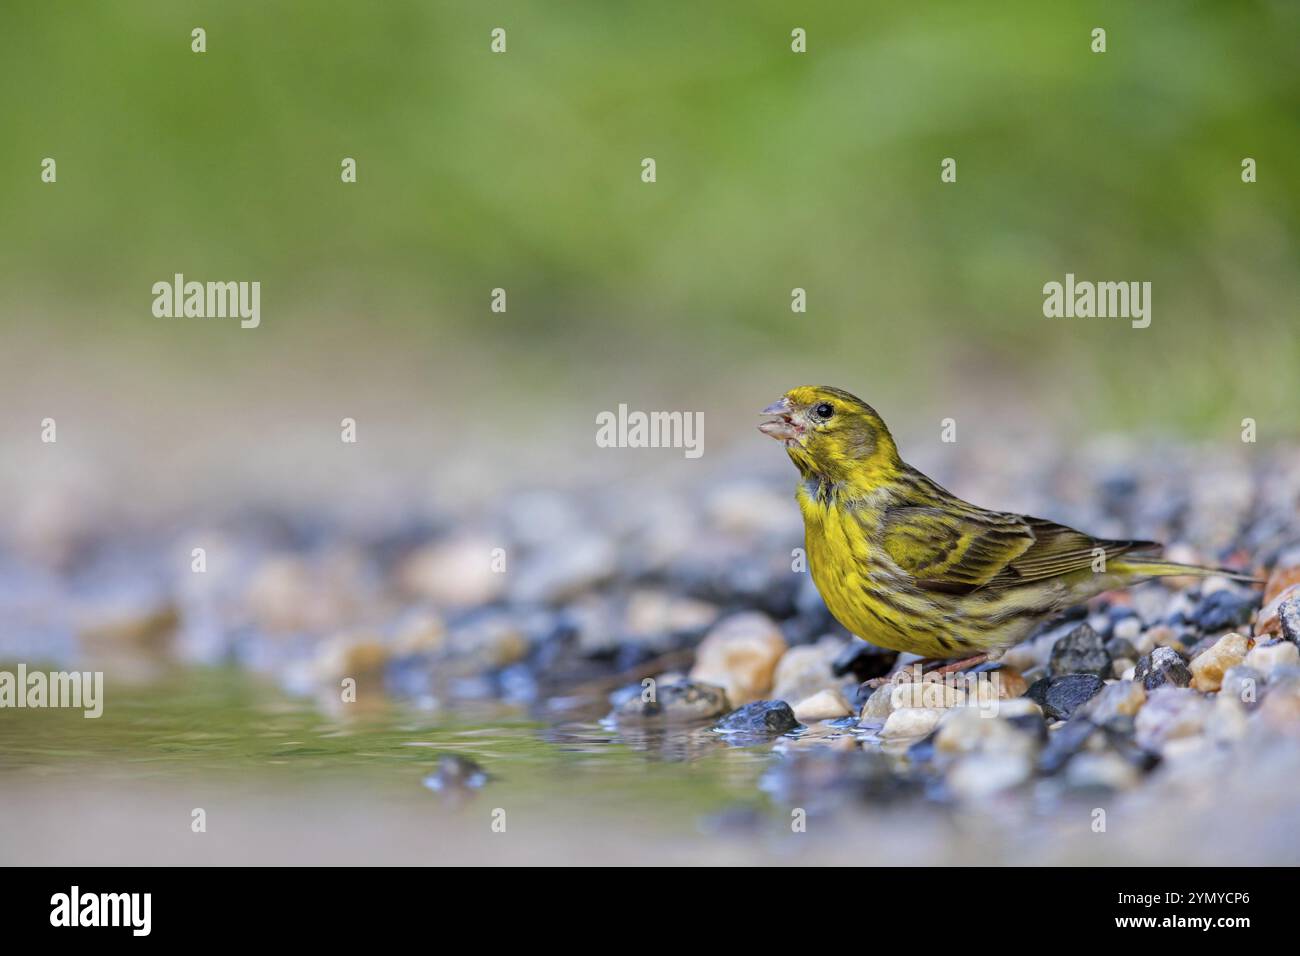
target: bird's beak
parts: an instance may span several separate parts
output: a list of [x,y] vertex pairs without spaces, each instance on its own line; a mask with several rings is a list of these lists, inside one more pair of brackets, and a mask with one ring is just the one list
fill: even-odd
[[763,422],[758,426],[759,430],[765,434],[777,440],[790,441],[796,440],[802,436],[803,428],[794,422],[792,406],[788,398],[784,397],[761,411],[762,415],[776,416],[778,420]]

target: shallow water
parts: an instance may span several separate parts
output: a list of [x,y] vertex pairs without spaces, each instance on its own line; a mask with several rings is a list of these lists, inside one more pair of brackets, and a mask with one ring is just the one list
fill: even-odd
[[[504,705],[457,705],[455,714],[382,699],[370,708],[287,697],[272,685],[235,670],[186,668],[132,689],[109,687],[102,718],[86,719],[73,709],[0,711],[0,864],[319,864],[675,863],[928,865],[938,863],[1159,863],[1296,862],[1299,820],[1288,792],[1296,760],[1269,759],[1263,775],[1228,774],[1221,793],[1190,801],[1175,788],[1103,803],[1112,815],[1107,834],[1090,829],[1096,801],[1052,803],[1049,813],[1036,812],[1034,795],[961,812],[929,803],[921,793],[897,796],[859,788],[849,800],[825,799],[843,788],[818,760],[853,742],[826,729],[759,743],[721,739],[706,729],[634,731],[601,722],[602,703],[544,719]],[[431,789],[428,780],[446,754],[470,758],[490,775],[482,787]],[[815,765],[801,784],[776,786],[777,771],[808,757]],[[191,830],[195,807],[205,811],[206,832]],[[791,822],[806,809],[804,830]]]
[[[542,722],[517,709],[496,705],[458,706],[455,715],[389,701],[370,707],[341,705],[329,715],[315,701],[285,697],[273,687],[237,671],[181,670],[147,687],[108,693],[102,718],[86,719],[76,710],[6,710],[0,718],[1,856],[8,862],[330,862],[331,852],[347,853],[354,862],[474,862],[478,855],[544,859],[548,852],[585,859],[635,858],[644,837],[692,843],[713,813],[759,802],[758,778],[772,758],[765,748],[731,748],[707,732],[623,735],[595,720]],[[490,775],[484,787],[436,792],[426,782],[444,754],[471,758]],[[207,814],[207,833],[191,832],[192,810],[200,806]],[[505,832],[493,832],[494,811],[504,810]]]

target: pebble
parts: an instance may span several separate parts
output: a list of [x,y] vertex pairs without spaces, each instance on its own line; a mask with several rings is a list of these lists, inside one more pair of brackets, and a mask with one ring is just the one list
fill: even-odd
[[583,535],[567,535],[553,543],[548,543],[527,557],[517,572],[509,575],[508,590],[512,601],[523,604],[538,603],[556,605],[577,597],[586,591],[610,579],[617,568],[617,552],[612,542],[604,536],[587,534]]
[[1147,702],[1137,714],[1135,720],[1135,732],[1137,743],[1146,749],[1160,751],[1168,741],[1199,735],[1208,717],[1211,706],[1209,699],[1189,688],[1164,686],[1153,690],[1148,696]]
[[1179,633],[1169,626],[1161,623],[1145,631],[1140,641],[1135,643],[1135,648],[1143,656],[1150,655],[1155,648],[1179,645]]
[[1262,673],[1267,677],[1278,668],[1293,665],[1300,664],[1300,648],[1289,641],[1279,639],[1271,642],[1258,644],[1245,656],[1244,663]]
[[713,719],[728,712],[731,707],[722,688],[699,682],[679,682],[667,684],[656,684],[653,699],[647,700],[645,684],[634,684],[617,704],[614,716],[619,722],[686,722]]
[[1192,677],[1191,686],[1197,690],[1207,692],[1219,691],[1225,672],[1246,660],[1249,642],[1247,638],[1237,633],[1230,633],[1217,640],[1212,646],[1195,657],[1188,666]]
[[789,705],[782,701],[760,700],[748,703],[723,717],[713,729],[717,732],[728,734],[777,735],[793,730],[798,727],[799,723]]
[[151,655],[163,655],[170,649],[181,621],[178,607],[172,603],[145,603],[131,607],[115,607],[97,610],[92,620],[87,621],[78,628],[78,637],[88,650],[96,653],[135,652]]
[[1300,594],[1294,594],[1284,599],[1281,603],[1278,614],[1281,632],[1281,636],[1295,644],[1300,645]]
[[1270,574],[1266,584],[1262,599],[1266,606],[1284,592],[1293,587],[1300,586],[1300,565],[1280,565]]
[[1069,674],[1093,674],[1099,677],[1109,677],[1111,673],[1111,657],[1101,636],[1088,624],[1084,623],[1056,642],[1052,649],[1049,662],[1049,675],[1054,677]]
[[362,600],[356,581],[359,573],[354,559],[350,555],[334,554],[313,565],[297,555],[278,555],[267,559],[256,569],[247,587],[245,602],[254,621],[264,630],[285,634],[305,632],[317,634],[348,626]]
[[1258,605],[1258,595],[1253,593],[1243,594],[1227,588],[1214,591],[1203,598],[1194,613],[1194,621],[1200,629],[1208,633],[1220,632],[1244,625],[1249,621],[1252,613]]
[[947,780],[950,789],[959,799],[975,801],[987,798],[1017,787],[1027,781],[1033,773],[1033,762],[1026,755],[1010,752],[996,753],[976,753],[961,759],[950,771]]
[[1084,749],[1094,738],[1100,739],[1100,729],[1096,723],[1083,716],[1077,716],[1052,730],[1038,760],[1038,767],[1043,774],[1050,775],[1057,773],[1078,753]]
[[1231,668],[1224,674],[1220,690],[1220,697],[1231,697],[1249,705],[1257,702],[1262,688],[1265,682],[1264,675],[1253,667],[1242,664]]
[[631,641],[667,648],[678,638],[696,639],[717,621],[719,614],[718,608],[710,603],[657,590],[638,589],[629,597],[625,614],[625,634]]
[[1143,685],[1134,681],[1120,680],[1108,685],[1080,711],[1096,724],[1104,724],[1117,717],[1134,717],[1146,701],[1147,693]]
[[894,684],[885,684],[874,690],[863,706],[860,717],[860,725],[870,726],[885,721],[893,711],[893,696]]
[[918,682],[892,685],[891,711],[910,708],[947,708],[965,706],[969,697],[964,689],[935,681]]
[[1210,739],[1225,742],[1240,740],[1247,734],[1249,712],[1246,706],[1237,698],[1220,694],[1215,698],[1212,710],[1205,724],[1205,733]]
[[897,652],[883,650],[855,636],[832,661],[831,671],[834,676],[843,677],[851,674],[855,680],[860,682],[887,675],[893,667],[898,657]]
[[881,738],[923,737],[936,728],[946,712],[943,708],[935,708],[910,707],[895,710],[890,713],[880,733]]
[[994,716],[977,708],[959,708],[946,712],[938,728],[935,738],[935,748],[942,753],[1011,752],[1032,755],[1037,753],[1047,736],[1042,710],[1036,703],[1024,698],[1000,703]]
[[528,653],[529,641],[514,619],[504,614],[491,613],[463,622],[449,630],[447,644],[450,654],[456,658],[460,670],[482,670],[504,667],[522,660]]
[[416,550],[405,559],[397,571],[399,583],[408,593],[431,600],[440,607],[469,607],[492,603],[505,593],[506,575],[495,571],[492,566],[492,553],[499,543],[477,535],[461,535],[454,538],[430,544]]
[[1284,677],[1279,673],[1272,677],[1259,709],[1259,715],[1266,727],[1295,736],[1300,728],[1300,674],[1288,675]]
[[1099,677],[1091,674],[1071,674],[1040,679],[1027,689],[1026,696],[1040,705],[1050,719],[1068,719],[1076,709],[1101,692],[1105,682]]
[[773,674],[771,697],[792,703],[806,699],[823,690],[836,688],[839,683],[832,673],[832,663],[844,648],[842,642],[835,637],[827,637],[815,644],[790,648],[781,657]]
[[769,692],[777,664],[787,650],[787,644],[779,627],[765,614],[758,612],[743,612],[723,619],[707,635],[697,649],[695,663],[690,673],[690,679],[722,686],[733,706],[740,706],[759,699]]
[[1255,636],[1284,636],[1293,641],[1300,641],[1300,611],[1300,585],[1294,585],[1289,587],[1262,608],[1257,615],[1254,630]]
[[1132,762],[1111,751],[1078,753],[1069,762],[1066,769],[1066,781],[1072,787],[1078,789],[1095,789],[1124,790],[1136,785],[1141,779],[1141,772]]
[[1105,649],[1112,659],[1130,659],[1135,661],[1142,655],[1129,639],[1121,637],[1113,637],[1105,643]]
[[834,719],[851,715],[852,709],[841,693],[834,689],[826,689],[819,692],[799,702],[793,709],[796,719],[804,723],[822,720]]
[[366,634],[339,634],[321,642],[317,648],[313,668],[315,678],[318,684],[338,689],[340,679],[353,678],[359,685],[382,685],[385,668],[390,658],[390,648],[375,636]]
[[1166,686],[1177,687],[1188,687],[1193,676],[1180,655],[1170,647],[1161,646],[1139,661],[1136,668],[1134,678],[1148,690]]

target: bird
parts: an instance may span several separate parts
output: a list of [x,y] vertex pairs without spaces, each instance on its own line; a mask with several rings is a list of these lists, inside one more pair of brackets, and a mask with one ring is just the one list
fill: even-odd
[[829,611],[849,632],[883,648],[919,655],[930,667],[945,672],[965,670],[998,657],[1002,651],[1028,637],[1040,623],[1100,593],[1161,576],[1223,574],[1239,580],[1257,581],[1246,574],[1164,560],[1152,554],[1163,546],[1153,541],[1103,539],[1049,520],[982,508],[959,498],[904,461],[884,420],[869,404],[843,389],[826,386],[799,386],[764,409],[760,431],[781,442],[800,475],[795,494],[804,521],[806,566]]

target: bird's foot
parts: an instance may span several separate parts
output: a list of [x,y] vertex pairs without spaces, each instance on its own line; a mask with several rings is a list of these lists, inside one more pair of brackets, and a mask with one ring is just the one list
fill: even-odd
[[864,682],[862,686],[872,691],[886,684],[899,684],[940,680],[947,674],[958,673],[979,666],[997,657],[991,653],[982,653],[964,658],[930,659],[913,660],[908,664],[896,667],[888,676],[875,678]]
[[962,672],[987,662],[991,657],[986,653],[980,653],[969,657],[958,659],[932,659],[921,662],[922,675],[927,675],[931,674],[940,675]]

